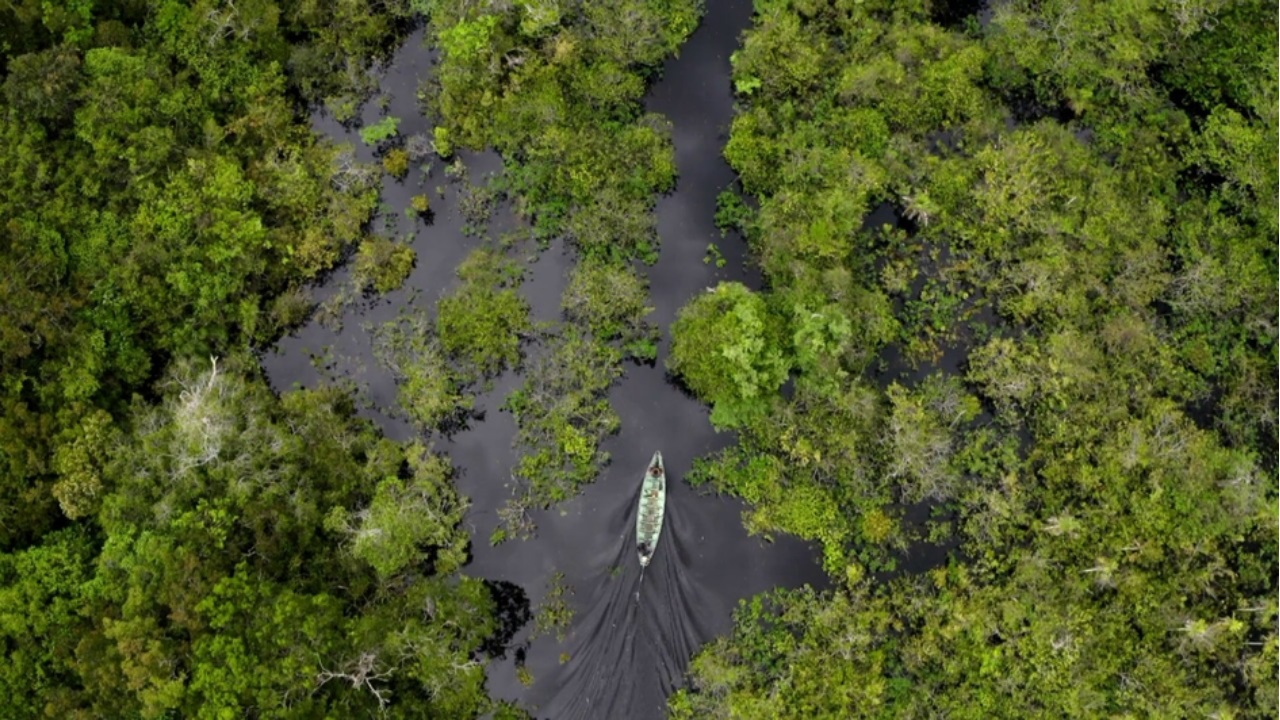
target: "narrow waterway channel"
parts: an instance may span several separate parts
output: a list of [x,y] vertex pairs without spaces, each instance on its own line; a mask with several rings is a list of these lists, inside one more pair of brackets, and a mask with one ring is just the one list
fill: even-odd
[[[728,60],[750,18],[750,1],[709,2],[704,21],[648,94],[647,108],[671,119],[680,178],[677,190],[657,203],[661,254],[656,266],[642,269],[650,279],[654,321],[665,330],[656,366],[627,365],[626,375],[609,393],[623,430],[604,444],[614,461],[580,496],[550,511],[533,513],[539,529],[536,539],[490,546],[488,539],[498,520],[496,512],[510,495],[510,472],[517,459],[511,445],[515,430],[511,415],[496,410],[520,378],[508,373],[477,401],[486,416],[450,438],[435,438],[435,449],[447,453],[458,470],[458,487],[473,503],[467,518],[474,558],[463,572],[495,582],[512,604],[508,617],[521,620],[523,603],[536,607],[554,573],[563,573],[575,614],[563,642],[550,635],[530,640],[531,623],[517,629],[504,656],[489,665],[489,690],[494,697],[514,700],[540,718],[661,718],[670,692],[682,684],[688,661],[701,644],[729,630],[737,601],[773,587],[825,583],[813,545],[780,536],[771,543],[747,536],[741,525],[742,502],[703,494],[680,481],[696,458],[732,442],[732,436],[713,432],[705,408],[668,381],[662,366],[670,343],[666,333],[680,306],[718,280],[733,279],[758,287],[759,281],[744,265],[745,244],[738,237],[721,238],[713,222],[716,195],[732,183],[734,175],[721,156],[733,112]],[[368,398],[371,414],[392,438],[412,438],[413,430],[379,409],[395,407],[395,384],[372,356],[368,326],[389,320],[411,300],[427,308],[453,285],[456,264],[481,241],[462,235],[456,187],[445,182],[439,162],[428,177],[416,167],[402,184],[387,180],[382,198],[388,215],[398,215],[397,235],[411,229],[402,216],[411,196],[428,189],[437,215],[431,226],[414,223],[418,265],[404,288],[375,302],[350,308],[338,329],[314,323],[286,339],[262,359],[270,380],[279,389],[320,382],[310,356],[326,349],[335,374],[354,377]],[[670,477],[667,522],[656,557],[642,584],[634,550],[635,502],[646,462],[655,449],[663,451]],[[381,85],[389,100],[386,113],[402,118],[402,134],[429,131],[416,107],[415,90],[431,63],[419,31],[399,50]],[[523,287],[538,319],[552,319],[572,259],[557,242],[536,260]],[[472,178],[500,170],[501,162],[491,154],[463,155]],[[359,144],[359,136],[324,118],[317,118],[316,129],[340,142]],[[713,241],[728,259],[723,269],[702,260]],[[333,293],[346,277],[340,271],[317,294]],[[363,120],[375,121],[382,111],[371,102]],[[359,157],[372,161],[371,151],[361,147]]]

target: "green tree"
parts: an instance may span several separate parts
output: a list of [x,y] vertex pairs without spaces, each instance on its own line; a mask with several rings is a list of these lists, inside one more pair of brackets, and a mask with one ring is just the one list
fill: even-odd
[[75,708],[73,688],[77,685],[76,646],[91,624],[82,612],[92,591],[89,583],[93,575],[94,541],[88,533],[78,528],[69,528],[47,534],[39,545],[0,556],[0,645],[5,650],[0,670],[0,692],[8,699],[6,711],[16,717],[35,717],[48,712],[59,714],[69,713]]
[[733,428],[758,418],[767,411],[771,398],[786,379],[791,364],[782,351],[780,322],[769,312],[763,299],[739,283],[723,283],[697,297],[683,309],[672,328],[673,344],[668,367],[682,378],[694,392],[713,405],[712,422],[720,427]]
[[568,321],[589,330],[597,340],[607,342],[615,341],[626,351],[636,357],[651,359],[656,355],[657,330],[643,319],[654,309],[648,305],[647,281],[631,269],[607,263],[587,261],[577,265],[572,272],[561,302],[563,312]]
[[451,468],[443,458],[430,454],[420,445],[407,450],[410,478],[387,477],[380,481],[369,505],[358,513],[351,528],[353,555],[367,562],[383,577],[393,576],[428,558],[424,548],[436,549],[432,564],[437,572],[445,574],[455,572],[465,563],[467,538],[456,531],[468,506],[457,497],[451,483]]
[[608,389],[621,373],[619,351],[581,332],[566,328],[543,353],[533,358],[524,383],[506,399],[504,405],[515,417],[518,428],[514,443],[526,449],[514,470],[514,475],[527,483],[525,504],[546,507],[572,497],[581,485],[593,481],[609,459],[609,454],[600,448],[601,440],[619,429],[620,420],[610,407],[607,398]]
[[439,301],[436,331],[443,350],[463,364],[467,371],[481,377],[496,375],[502,368],[513,366],[520,360],[520,347],[523,336],[530,331],[529,307],[516,288],[513,267],[493,251],[481,250],[474,252],[457,271],[463,285],[458,290]]

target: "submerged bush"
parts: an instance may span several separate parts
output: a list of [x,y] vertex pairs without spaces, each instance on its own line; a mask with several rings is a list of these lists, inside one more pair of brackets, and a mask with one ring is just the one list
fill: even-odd
[[407,151],[397,148],[387,152],[382,161],[384,169],[391,175],[397,179],[402,179],[407,175],[409,167],[409,157]]
[[364,290],[370,288],[379,293],[385,293],[399,288],[412,271],[416,260],[416,253],[408,246],[377,236],[371,236],[362,241],[355,258],[354,275],[357,286]]
[[362,140],[366,145],[375,146],[382,142],[397,137],[400,118],[392,116],[386,116],[380,120],[361,129],[359,133]]

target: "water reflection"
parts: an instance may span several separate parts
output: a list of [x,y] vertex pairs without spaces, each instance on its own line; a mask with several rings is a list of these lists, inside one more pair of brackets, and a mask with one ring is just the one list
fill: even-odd
[[689,658],[711,633],[699,621],[703,608],[715,605],[714,598],[692,573],[686,571],[691,559],[686,543],[691,529],[681,505],[668,506],[663,536],[650,566],[642,573],[635,554],[634,527],[639,487],[637,480],[635,494],[612,514],[622,530],[613,540],[608,563],[596,569],[582,603],[583,609],[563,647],[562,665],[547,678],[538,678],[529,701],[538,717],[575,719],[661,716],[665,708],[665,695],[680,684]]
[[[540,531],[534,540],[491,546],[488,540],[511,489],[515,427],[510,413],[495,411],[522,378],[508,371],[475,401],[478,415],[449,436],[429,438],[455,463],[459,490],[472,501],[466,521],[472,540],[472,561],[463,572],[487,580],[500,602],[501,630],[489,645],[489,692],[496,698],[516,701],[542,718],[664,718],[666,696],[681,684],[689,659],[700,645],[729,630],[737,601],[773,587],[825,583],[813,545],[780,535],[774,544],[748,537],[741,525],[741,502],[702,494],[681,481],[695,458],[732,443],[733,435],[712,431],[705,407],[669,381],[660,362],[669,348],[662,342],[658,365],[630,365],[608,396],[623,425],[620,434],[604,443],[614,462],[581,495],[549,511],[532,513]],[[708,3],[707,18],[649,94],[648,108],[671,118],[680,178],[677,191],[657,202],[661,255],[656,267],[647,270],[655,313],[649,318],[666,329],[680,306],[717,280],[733,279],[759,288],[759,280],[745,264],[745,242],[721,238],[713,223],[716,193],[732,184],[734,175],[720,157],[733,111],[728,58],[751,15],[748,0]],[[404,182],[386,181],[382,199],[388,216],[402,216],[413,195],[429,189],[436,214],[432,225],[413,224],[418,262],[405,287],[366,307],[349,307],[339,330],[312,323],[263,356],[263,366],[276,389],[321,382],[310,362],[310,354],[329,352],[336,374],[357,377],[371,407],[366,411],[392,438],[407,439],[416,433],[389,411],[397,401],[393,377],[373,359],[369,327],[392,320],[412,299],[427,308],[456,285],[456,265],[483,240],[464,234],[459,186],[446,182],[439,169],[414,168]],[[636,501],[645,467],[654,450],[662,450],[669,475],[666,523],[656,556],[641,584],[634,543]],[[431,133],[416,107],[415,89],[431,62],[418,34],[399,50],[381,85],[405,134]],[[522,289],[537,320],[555,320],[572,255],[558,240],[531,263]],[[552,636],[531,637],[529,609],[541,603],[550,577],[563,572],[575,614],[563,643]],[[319,117],[315,127],[338,141],[356,143],[361,160],[373,160],[354,132]],[[500,160],[491,153],[462,154],[473,179],[502,169]],[[723,269],[702,261],[708,242],[717,242],[729,262]],[[317,293],[322,298],[346,278],[340,270]],[[376,121],[381,111],[372,104],[363,113],[364,123]]]

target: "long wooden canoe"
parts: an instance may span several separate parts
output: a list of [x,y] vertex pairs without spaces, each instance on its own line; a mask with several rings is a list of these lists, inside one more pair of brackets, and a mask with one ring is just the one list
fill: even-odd
[[665,472],[661,452],[655,452],[644,477],[639,502],[636,529],[636,539],[640,565],[645,568],[652,559],[662,530],[665,508]]

